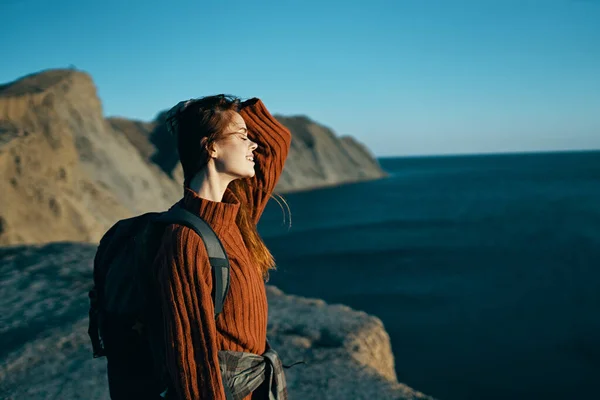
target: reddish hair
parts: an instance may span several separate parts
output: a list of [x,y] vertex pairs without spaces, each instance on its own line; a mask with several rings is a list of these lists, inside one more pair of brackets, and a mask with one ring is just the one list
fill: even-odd
[[[222,95],[209,96],[190,101],[181,112],[175,116],[177,125],[176,134],[178,151],[184,174],[184,187],[188,188],[191,181],[195,175],[205,167],[209,159],[209,150],[215,142],[226,137],[225,130],[231,121],[233,113],[239,111],[240,101],[237,97]],[[262,240],[252,219],[252,211],[248,203],[241,202],[236,222],[251,257],[265,279],[268,278],[268,271],[275,268],[274,258]],[[247,198],[250,194],[250,184],[248,179],[237,179],[230,184],[229,188],[237,198]]]

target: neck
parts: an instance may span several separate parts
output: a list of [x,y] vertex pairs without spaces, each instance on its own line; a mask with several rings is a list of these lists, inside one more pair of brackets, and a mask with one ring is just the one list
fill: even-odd
[[214,164],[211,159],[205,168],[204,168],[193,177],[189,184],[189,188],[198,194],[199,197],[216,202],[221,202],[225,192],[231,180],[216,171]]

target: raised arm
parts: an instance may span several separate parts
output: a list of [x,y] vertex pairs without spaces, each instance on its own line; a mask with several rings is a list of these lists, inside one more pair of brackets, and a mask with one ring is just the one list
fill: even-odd
[[240,113],[247,125],[249,138],[259,145],[254,153],[255,157],[255,176],[247,181],[250,190],[245,194],[246,199],[239,199],[249,203],[253,211],[252,217],[255,224],[257,224],[276,185],[283,170],[289,151],[291,143],[291,132],[272,116],[260,99],[254,98],[242,103]]
[[225,400],[225,396],[219,367],[213,302],[211,294],[212,286],[212,277],[206,249],[190,229],[177,226],[172,232],[168,229],[157,260],[157,273],[166,333],[165,351],[166,366],[175,395],[168,397],[183,400]]

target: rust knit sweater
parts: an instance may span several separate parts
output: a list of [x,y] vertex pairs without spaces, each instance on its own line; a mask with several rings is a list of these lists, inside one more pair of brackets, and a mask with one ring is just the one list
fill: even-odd
[[193,190],[185,189],[181,204],[207,221],[222,242],[230,260],[230,289],[221,313],[215,321],[212,294],[212,275],[207,253],[199,237],[189,228],[170,225],[165,234],[156,260],[165,330],[167,370],[174,390],[168,398],[191,400],[220,400],[225,398],[217,357],[219,349],[261,354],[265,351],[268,307],[262,274],[252,260],[236,223],[236,217],[242,204],[249,204],[252,208],[252,220],[257,223],[283,169],[291,141],[290,131],[274,119],[260,100],[254,99],[245,103],[240,113],[246,122],[249,137],[259,145],[255,153],[255,177],[248,180],[254,189],[236,198],[228,188],[222,202],[216,202],[201,198]]

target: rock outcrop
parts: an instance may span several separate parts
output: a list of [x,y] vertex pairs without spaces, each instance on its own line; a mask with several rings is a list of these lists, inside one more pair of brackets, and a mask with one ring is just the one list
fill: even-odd
[[283,192],[288,192],[300,190],[307,188],[336,185],[336,184],[381,178],[385,176],[376,160],[366,147],[351,137],[338,138],[331,129],[321,125],[304,116],[291,117],[275,116],[278,120],[292,132],[294,138],[286,165],[278,185],[278,189]]
[[91,78],[85,73],[67,70],[57,70],[29,76],[0,88],[0,172],[3,178],[0,183],[0,245],[15,243],[40,243],[64,240],[97,241],[102,233],[118,219],[134,214],[167,207],[179,197],[181,191],[178,185],[158,168],[147,163],[126,138],[112,130],[103,118],[101,105]]
[[268,286],[269,310],[269,335],[271,344],[277,349],[285,364],[303,360],[308,364],[294,366],[286,372],[291,399],[320,399],[327,400],[350,399],[356,400],[413,399],[433,399],[398,382],[394,367],[394,360],[389,337],[381,321],[377,318],[343,305],[329,305],[322,300],[286,295],[274,286]]
[[[332,130],[304,116],[290,117],[275,115],[278,120],[292,132],[293,140],[288,158],[280,180],[276,188],[277,192],[284,193],[352,182],[382,178],[386,176],[375,158],[365,146],[351,137],[338,138]],[[168,175],[179,182],[183,180],[181,167],[178,161],[175,141],[168,135],[164,126],[165,112],[161,112],[154,122],[135,121],[122,118],[108,118],[107,120],[115,130],[128,138],[146,160],[157,165]]]
[[[164,111],[153,122],[140,122],[117,118],[105,119],[95,85],[88,74],[74,70],[50,70],[27,76],[0,87],[0,202],[0,245],[45,243],[56,241],[74,241],[97,242],[101,236],[116,220],[144,212],[164,209],[181,197],[182,170],[178,162],[175,143],[163,127]],[[292,150],[277,190],[283,192],[381,177],[385,175],[367,149],[350,138],[339,139],[329,130],[303,117],[279,117],[293,132]]]
[[[0,367],[0,397],[7,399],[108,399],[105,364],[105,359],[93,359],[87,333],[87,292],[90,286],[93,258],[95,249],[94,245],[74,243],[56,243],[45,245],[0,247]],[[324,301],[285,295],[274,287],[268,286],[270,343],[279,351],[285,364],[303,360],[308,364],[295,366],[286,371],[291,399],[339,399],[370,400],[431,399],[397,382],[389,338],[380,320],[342,305],[327,305]]]

